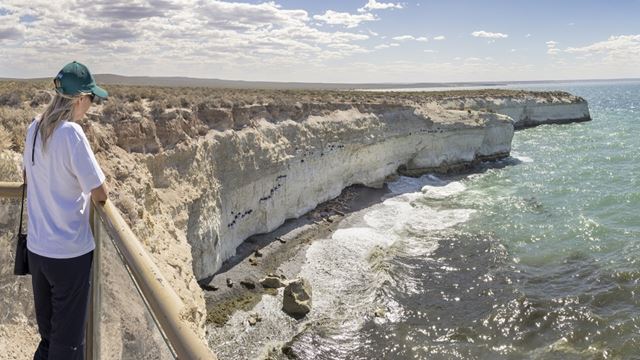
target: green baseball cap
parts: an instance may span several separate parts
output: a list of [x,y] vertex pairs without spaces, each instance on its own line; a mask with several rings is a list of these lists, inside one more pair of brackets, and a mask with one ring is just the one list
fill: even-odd
[[73,61],[62,68],[54,79],[54,83],[57,91],[65,95],[73,96],[82,92],[87,93],[91,93],[100,98],[106,99],[108,96],[108,92],[102,88],[96,85],[94,78],[86,66],[76,61]]

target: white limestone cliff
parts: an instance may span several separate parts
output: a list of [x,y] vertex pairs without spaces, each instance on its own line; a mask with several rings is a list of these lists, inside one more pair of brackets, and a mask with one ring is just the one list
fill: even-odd
[[505,116],[490,113],[472,115],[447,111],[429,113],[425,108],[389,108],[336,110],[324,116],[312,116],[302,123],[288,120],[275,124],[260,120],[257,127],[238,132],[211,133],[198,143],[204,148],[206,162],[212,164],[205,174],[215,180],[215,190],[208,191],[193,204],[187,237],[192,249],[194,273],[198,279],[213,274],[226,259],[233,255],[237,246],[250,235],[274,230],[287,219],[298,217],[325,201],[338,196],[343,189],[351,184],[377,185],[403,165],[409,169],[428,169],[508,155],[513,131],[511,121]]
[[[590,118],[585,100],[564,93],[542,96],[538,93],[523,93],[517,96],[451,97],[421,102],[409,101],[388,104],[302,104],[281,108],[258,104],[216,109],[209,108],[192,114],[184,109],[167,111],[160,121],[131,120],[130,131],[125,123],[116,131],[118,144],[128,144],[128,138],[138,139],[132,152],[150,149],[155,153],[144,155],[144,163],[151,178],[144,194],[157,198],[156,205],[141,207],[155,216],[162,214],[163,221],[174,225],[170,234],[185,240],[191,251],[191,265],[195,278],[202,279],[215,273],[224,261],[233,255],[237,246],[249,236],[274,230],[287,219],[298,217],[322,202],[337,196],[346,187],[353,184],[380,185],[385,177],[399,170],[410,173],[452,169],[482,160],[508,156],[514,128],[545,122],[583,121]],[[141,127],[145,136],[135,135]],[[163,210],[169,203],[172,211]],[[199,124],[206,124],[206,129],[198,128]]]
[[524,93],[519,96],[509,96],[497,97],[489,96],[481,97],[477,96],[465,97],[461,96],[453,97],[441,102],[442,106],[448,109],[472,109],[480,111],[490,111],[509,116],[514,122],[515,130],[545,124],[557,124],[587,121],[591,120],[588,104],[582,98],[565,93],[550,93]]

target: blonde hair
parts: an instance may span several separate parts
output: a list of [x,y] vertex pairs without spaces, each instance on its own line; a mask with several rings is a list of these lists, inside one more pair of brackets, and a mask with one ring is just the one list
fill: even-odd
[[43,145],[43,151],[46,151],[47,142],[59,124],[66,120],[71,121],[76,104],[75,100],[82,96],[91,94],[89,93],[80,93],[74,96],[70,96],[62,94],[56,91],[53,97],[42,114],[39,123],[39,127],[38,127]]

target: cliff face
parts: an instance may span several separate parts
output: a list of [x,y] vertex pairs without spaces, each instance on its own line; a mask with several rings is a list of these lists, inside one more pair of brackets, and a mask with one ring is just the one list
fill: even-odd
[[[143,207],[131,204],[135,213],[144,218],[144,212],[157,219],[146,223],[153,228],[170,228],[170,237],[178,236],[190,248],[192,273],[198,280],[212,275],[243,240],[253,234],[274,230],[288,218],[298,217],[322,202],[337,196],[345,187],[353,184],[380,185],[385,177],[400,169],[409,173],[452,168],[480,160],[508,156],[514,128],[547,122],[583,121],[589,119],[588,107],[582,99],[566,94],[546,95],[524,93],[517,96],[461,96],[382,104],[300,103],[289,105],[256,104],[220,107],[201,105],[192,112],[187,109],[164,111],[153,122],[144,116],[133,117],[113,128],[116,144],[129,150],[128,154],[141,159],[150,180],[139,180],[136,187],[146,182]],[[113,169],[125,177],[123,169]]]
[[250,235],[272,231],[287,219],[300,216],[320,203],[336,196],[346,187],[353,184],[380,185],[387,176],[399,170],[409,173],[454,169],[477,161],[508,156],[514,128],[547,122],[583,121],[590,118],[586,101],[565,93],[520,93],[516,96],[460,96],[380,103],[297,103],[288,105],[258,104],[214,107],[204,104],[193,110],[179,109],[165,111],[152,121],[143,116],[133,117],[113,128],[116,144],[127,149],[130,155],[140,158],[150,179],[139,181],[138,187],[145,182],[144,205],[134,211],[140,215],[146,212],[157,219],[146,223],[153,228],[170,228],[169,235],[190,248],[190,265],[196,278],[201,279],[214,274],[224,261],[233,255],[237,246]]
[[[114,201],[187,307],[185,317],[203,334],[206,313],[203,294],[196,281],[214,274],[248,236],[274,230],[287,219],[300,216],[320,203],[337,196],[346,187],[353,184],[380,186],[386,177],[399,170],[409,172],[444,171],[482,160],[501,158],[509,155],[514,128],[545,122],[580,121],[590,119],[586,101],[564,93],[535,93],[519,92],[435,94],[413,93],[402,95],[371,93],[334,93],[327,98],[327,92],[309,93],[302,97],[295,93],[284,92],[273,95],[272,99],[244,101],[211,101],[188,107],[157,108],[146,99],[133,108],[125,108],[117,103],[97,108],[82,124],[105,174]],[[20,152],[0,148],[0,152],[10,153],[10,167],[17,172],[0,180],[19,179]],[[104,267],[121,266],[116,260]],[[123,308],[121,319],[130,319]],[[42,108],[30,110],[34,115]]]
[[479,97],[475,96],[451,98],[441,102],[442,106],[448,109],[458,109],[467,108],[482,111],[490,111],[509,116],[514,122],[515,129],[519,129],[546,124],[555,124],[587,121],[591,120],[588,104],[582,98],[564,93],[529,93],[514,97],[510,96],[496,97]]
[[482,158],[508,155],[513,131],[511,121],[503,115],[431,110],[425,107],[385,106],[374,106],[332,111],[322,116],[311,116],[303,122],[285,121],[274,123],[259,121],[256,127],[239,132],[212,133],[200,141],[197,145],[211,168],[201,169],[214,183],[211,190],[207,190],[191,205],[187,239],[191,245],[194,274],[199,279],[214,273],[225,259],[233,255],[237,246],[250,235],[274,230],[288,218],[297,217],[312,209],[318,204],[337,196],[346,187],[353,184],[380,185],[384,179],[403,165],[409,169],[427,169],[469,162]]

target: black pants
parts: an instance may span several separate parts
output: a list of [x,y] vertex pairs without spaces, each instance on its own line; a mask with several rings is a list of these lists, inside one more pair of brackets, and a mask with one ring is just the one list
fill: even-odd
[[34,355],[34,360],[54,360],[62,359],[69,360],[84,359],[85,327],[90,286],[93,251],[81,256],[67,259],[59,259],[44,257],[28,251],[28,258],[32,281],[36,316],[41,340]]

